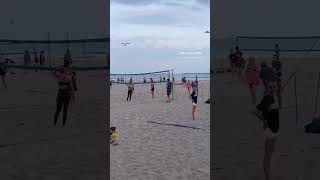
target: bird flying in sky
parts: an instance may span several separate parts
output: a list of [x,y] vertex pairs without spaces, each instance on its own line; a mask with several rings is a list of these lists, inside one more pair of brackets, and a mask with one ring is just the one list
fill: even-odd
[[127,42],[125,43],[120,43],[125,46],[126,46],[130,44],[132,44]]

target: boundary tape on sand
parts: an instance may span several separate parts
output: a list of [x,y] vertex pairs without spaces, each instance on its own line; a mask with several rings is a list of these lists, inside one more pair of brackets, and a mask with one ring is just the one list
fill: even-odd
[[200,130],[209,131],[206,129],[195,127],[184,125],[176,124],[166,123],[162,123],[151,121],[146,121],[149,123],[158,124],[162,125],[166,125],[180,127],[193,129],[198,130]]

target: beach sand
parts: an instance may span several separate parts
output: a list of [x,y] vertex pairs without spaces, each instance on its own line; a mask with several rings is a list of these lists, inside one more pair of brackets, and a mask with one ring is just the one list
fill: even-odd
[[13,70],[17,74],[11,75],[9,70],[7,81],[9,90],[5,90],[1,85],[0,90],[0,112],[1,116],[0,145],[0,161],[1,179],[59,180],[70,179],[84,180],[93,179],[106,179],[106,153],[105,149],[109,145],[106,132],[106,111],[107,104],[106,97],[106,79],[105,72],[99,71],[77,72],[78,90],[75,101],[72,105],[66,125],[66,127],[62,127],[62,111],[60,115],[57,128],[53,126],[53,117],[56,105],[57,83],[52,74],[47,71],[41,71],[37,72],[26,70],[27,74],[24,74],[24,70]]
[[[114,84],[110,90],[111,116],[110,126],[116,126],[120,136],[120,144],[110,146],[110,167],[111,179],[116,180],[122,180],[126,179],[135,180],[142,180],[146,179],[151,180],[175,180],[179,179],[188,180],[208,180],[210,176],[210,127],[209,117],[210,105],[204,103],[209,97],[209,81],[199,81],[199,93],[197,111],[197,120],[192,120],[192,104],[189,98],[187,89],[181,85],[175,85],[174,92],[174,101],[167,103],[165,84],[155,84],[155,98],[151,99],[150,84],[135,85],[135,89],[131,102],[126,102],[127,90],[126,85]],[[203,129],[194,129],[167,125],[148,123],[148,121],[163,123],[185,125]]]
[[[213,153],[214,165],[211,169],[214,179],[225,180],[235,179],[248,180],[253,180],[264,179],[262,164],[264,149],[264,140],[262,136],[262,128],[259,120],[248,112],[252,107],[248,87],[242,81],[231,78],[231,73],[225,73],[223,74],[216,74],[213,80],[214,96],[214,108],[213,119],[214,129],[210,129],[213,134]],[[304,125],[310,122],[313,116],[316,92],[318,73],[320,70],[320,62],[315,59],[284,59],[283,79],[287,79],[292,72],[294,72],[298,65],[300,70],[297,77],[298,110],[298,122],[296,122],[294,79],[287,86],[284,91],[283,98],[283,104],[284,108],[280,112],[280,135],[276,145],[276,149],[272,163],[272,179],[277,180],[297,179],[302,180],[314,180],[319,179],[320,159],[320,147],[319,134],[308,134],[304,133]],[[259,93],[262,94],[262,88]]]

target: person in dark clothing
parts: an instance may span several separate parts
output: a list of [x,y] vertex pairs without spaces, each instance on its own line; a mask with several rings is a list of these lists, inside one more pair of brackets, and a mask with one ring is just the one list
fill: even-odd
[[35,69],[36,73],[38,71],[37,67],[39,62],[39,59],[38,54],[36,50],[34,50],[34,57],[35,65],[34,63]]
[[36,64],[40,63],[39,62],[39,59],[37,51],[35,49],[34,54],[35,65]]
[[192,115],[194,121],[195,119],[195,113],[197,105],[197,98],[198,96],[197,91],[193,90],[193,91],[190,96],[190,97],[192,101],[193,106],[192,111]]
[[29,51],[25,51],[24,58],[24,65],[30,65],[31,61],[31,57],[29,53]]
[[9,63],[15,63],[14,61],[8,58],[5,58],[4,62],[0,62],[0,74],[2,82],[3,85],[6,90],[7,88],[7,84],[5,79],[7,72],[7,67]]
[[232,75],[232,77],[234,76],[234,72],[236,72],[237,57],[235,53],[234,54],[233,49],[230,50],[229,58],[230,62],[229,62]]
[[154,86],[153,79],[151,78],[150,77],[151,85],[151,90],[152,98],[154,98],[154,89],[155,91]]
[[274,49],[275,54],[274,55],[276,60],[280,60],[280,51],[279,44],[275,44],[275,51]]
[[43,49],[40,53],[40,65],[41,67],[44,63],[45,61],[44,52]]
[[274,152],[276,140],[279,133],[279,105],[274,96],[277,88],[277,84],[276,81],[269,81],[267,85],[268,89],[267,93],[263,98],[259,105],[256,106],[257,109],[255,113],[258,118],[262,121],[265,138],[265,150],[263,164],[264,169],[265,177],[266,180],[270,180],[271,161],[273,152]]
[[72,76],[68,73],[65,67],[60,67],[59,70],[54,72],[55,77],[58,79],[59,89],[58,88],[58,93],[56,101],[57,103],[56,110],[54,118],[54,125],[56,125],[60,112],[63,106],[63,126],[65,126],[67,118],[67,114],[70,102],[70,100],[74,100],[74,89],[72,80]]
[[131,80],[127,85],[128,89],[127,101],[131,101],[131,97],[134,90],[134,85]]
[[170,97],[172,90],[172,82],[170,82],[170,79],[167,79],[166,89],[167,91],[167,98],[168,98],[167,102],[170,102]]
[[274,70],[276,74],[277,80],[277,96],[280,108],[281,110],[282,104],[282,82],[281,84],[282,78],[282,64],[280,60],[279,59],[278,55],[274,55],[274,58],[272,62],[272,67]]
[[66,67],[70,67],[72,64],[73,63],[72,60],[71,54],[69,49],[67,49],[66,54],[64,56],[64,66]]
[[277,79],[275,71],[271,67],[267,66],[267,63],[266,62],[262,62],[260,65],[261,67],[260,74],[260,78],[263,82],[264,86],[264,95],[268,94],[267,93],[267,89],[268,91],[267,85],[268,81],[273,81]]
[[7,71],[7,63],[3,62],[1,62],[0,65],[0,74],[2,81],[2,85],[3,85],[6,90],[7,88],[7,86],[5,78]]

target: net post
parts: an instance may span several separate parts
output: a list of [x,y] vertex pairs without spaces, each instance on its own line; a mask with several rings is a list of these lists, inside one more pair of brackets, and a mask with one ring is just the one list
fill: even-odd
[[[171,78],[172,82],[172,101],[174,98],[174,87],[173,74],[173,69],[171,71],[172,73],[171,74],[172,80]],[[170,72],[169,70],[169,74],[170,76]]]
[[50,32],[48,32],[47,35],[48,43],[47,41],[48,45],[48,53],[49,65],[50,69],[52,67],[51,60],[51,51],[50,38]]
[[296,119],[296,130],[298,127],[298,104],[297,89],[297,74],[295,74],[295,109],[296,113],[295,111]]
[[68,31],[66,35],[68,36],[66,36],[67,38],[67,49],[69,49],[69,34]]

